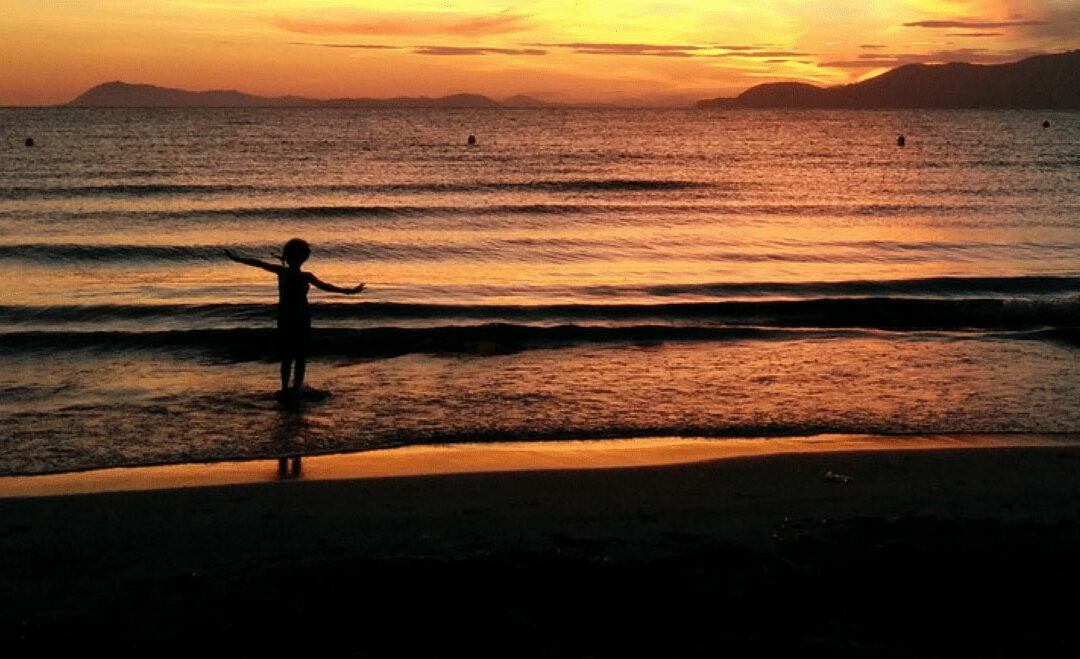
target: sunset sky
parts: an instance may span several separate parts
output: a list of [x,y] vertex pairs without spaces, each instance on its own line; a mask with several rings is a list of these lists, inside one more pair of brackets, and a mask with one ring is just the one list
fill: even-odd
[[321,98],[480,93],[499,98],[521,93],[562,101],[603,101],[637,99],[676,102],[733,94],[760,82],[794,79],[829,85],[854,81],[907,62],[966,61],[991,64],[1080,47],[1080,4],[1075,0],[831,0],[816,2],[792,0],[543,0],[527,4],[490,0],[402,2],[336,0],[4,0],[0,36],[0,105],[59,104],[104,81],[119,80],[198,90],[227,88],[265,95],[294,94]]

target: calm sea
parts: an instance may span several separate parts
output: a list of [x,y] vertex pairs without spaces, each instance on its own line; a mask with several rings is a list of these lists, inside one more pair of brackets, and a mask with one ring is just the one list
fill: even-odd
[[[0,124],[0,474],[366,449],[419,443],[657,436],[747,436],[840,433],[1080,432],[1080,112],[786,112],[669,110],[148,110],[2,109]],[[223,247],[270,261],[294,235],[312,242],[311,272],[342,287],[366,281],[370,289],[355,298],[311,291],[315,329],[308,383],[325,394],[296,408],[275,401],[274,277],[225,259]]]

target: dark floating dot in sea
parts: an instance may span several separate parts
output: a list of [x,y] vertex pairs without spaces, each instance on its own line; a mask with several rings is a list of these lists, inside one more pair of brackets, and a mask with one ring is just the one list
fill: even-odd
[[473,135],[469,135],[467,141],[468,145],[475,145],[477,141],[475,136]]
[[900,135],[897,139],[897,145],[900,147],[904,147],[906,144],[906,139],[904,135]]
[[25,146],[28,147],[32,147],[34,146],[34,142],[33,138],[28,137],[25,141]]
[[1051,124],[1050,123],[1048,120],[1042,123],[1043,128],[1049,128]]

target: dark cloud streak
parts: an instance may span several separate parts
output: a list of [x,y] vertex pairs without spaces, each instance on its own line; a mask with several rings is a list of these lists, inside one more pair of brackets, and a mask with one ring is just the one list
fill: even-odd
[[305,46],[329,48],[346,49],[386,50],[401,50],[403,47],[388,45],[366,44],[351,44],[329,43],[289,42],[289,45]]
[[411,50],[415,54],[433,56],[467,56],[486,55],[537,56],[547,55],[547,51],[542,49],[513,49],[486,47],[463,47],[441,46],[423,46]]
[[717,57],[761,58],[769,59],[772,58],[803,57],[812,56],[812,53],[787,51],[768,51],[762,50],[760,51],[748,51],[721,53],[712,56]]
[[936,29],[994,29],[1008,27],[1043,26],[1049,23],[1045,21],[1025,21],[1021,20],[1005,21],[959,20],[928,20],[922,21],[903,23],[903,27],[918,27]]
[[573,50],[577,54],[602,55],[626,55],[649,56],[678,57],[688,57],[708,48],[703,46],[668,44],[572,42],[570,43],[534,43],[525,45],[543,48],[556,48]]
[[[686,58],[693,57],[731,57],[751,59],[774,60],[779,58],[802,57],[812,56],[811,53],[767,49],[763,46],[706,46],[679,44],[615,43],[571,42],[567,43],[531,43],[522,45],[544,48],[554,48],[572,50],[575,54],[592,55],[612,55],[666,57]],[[715,52],[721,50],[728,52]]]
[[878,53],[863,55],[854,60],[842,60],[818,63],[821,68],[866,69],[901,66],[911,64],[936,64],[952,62],[965,62],[975,64],[999,64],[1013,62],[1030,56],[1046,54],[1042,51],[1024,50],[994,51],[978,48],[980,49],[961,49],[937,51],[923,54],[891,53]]
[[479,55],[540,56],[548,54],[546,50],[533,48],[521,49],[513,49],[493,47],[463,47],[430,45],[415,47],[410,47],[390,45],[367,44],[289,42],[289,45],[340,49],[377,50],[404,50],[409,49],[414,54],[436,56],[468,56]]
[[770,47],[769,45],[762,46],[734,45],[720,45],[714,47],[718,49],[732,51],[750,51],[763,50]]

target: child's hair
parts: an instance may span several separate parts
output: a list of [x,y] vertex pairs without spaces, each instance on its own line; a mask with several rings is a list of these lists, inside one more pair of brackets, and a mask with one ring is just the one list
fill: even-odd
[[311,252],[309,244],[305,240],[298,238],[293,238],[285,244],[282,252],[281,259],[288,264],[299,266],[309,258]]

